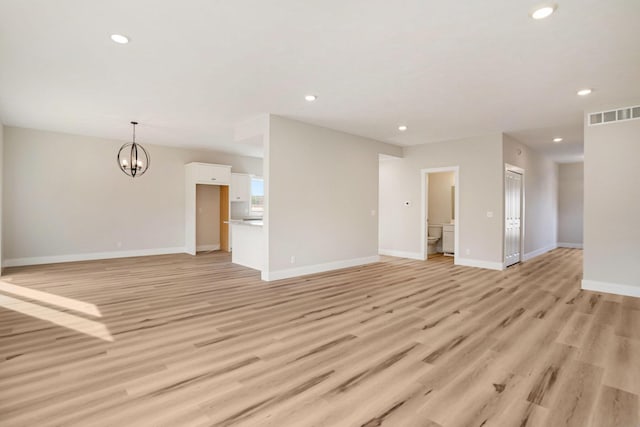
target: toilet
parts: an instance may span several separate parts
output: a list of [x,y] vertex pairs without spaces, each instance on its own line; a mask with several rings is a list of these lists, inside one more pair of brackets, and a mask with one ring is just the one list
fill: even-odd
[[434,254],[438,253],[437,246],[442,237],[443,226],[440,224],[436,225],[428,225],[428,243],[427,254]]

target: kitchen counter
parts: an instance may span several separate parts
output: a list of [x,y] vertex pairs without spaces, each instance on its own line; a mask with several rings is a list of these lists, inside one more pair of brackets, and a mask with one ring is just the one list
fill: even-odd
[[233,225],[253,226],[258,227],[262,227],[263,225],[263,220],[231,220],[224,222]]
[[264,263],[264,245],[263,222],[260,220],[230,220],[229,223],[232,228],[231,234],[232,238],[232,262],[241,265],[258,270],[262,271]]

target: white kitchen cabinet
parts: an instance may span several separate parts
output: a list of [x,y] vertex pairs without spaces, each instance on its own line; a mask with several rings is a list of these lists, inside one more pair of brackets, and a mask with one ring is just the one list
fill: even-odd
[[226,165],[209,164],[201,163],[192,163],[193,170],[196,183],[200,184],[229,185],[231,180],[231,167]]
[[264,266],[264,234],[262,225],[258,222],[234,221],[231,223],[233,243],[232,244],[233,249],[232,254],[232,263],[238,264],[247,267],[262,271]]
[[249,202],[251,197],[251,176],[247,174],[238,174],[235,173],[231,174],[230,197],[230,202]]
[[453,255],[455,250],[455,225],[451,224],[444,224],[443,227],[443,233],[442,248],[444,254]]

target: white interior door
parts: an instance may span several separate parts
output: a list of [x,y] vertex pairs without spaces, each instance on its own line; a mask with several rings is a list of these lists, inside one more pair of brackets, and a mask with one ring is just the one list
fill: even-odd
[[423,238],[424,239],[425,257],[427,257],[428,249],[428,238],[429,216],[429,176],[428,172],[425,176],[425,205],[424,207],[425,211],[425,226]]
[[521,261],[521,218],[522,196],[522,175],[512,171],[506,171],[505,176],[505,265],[509,266]]

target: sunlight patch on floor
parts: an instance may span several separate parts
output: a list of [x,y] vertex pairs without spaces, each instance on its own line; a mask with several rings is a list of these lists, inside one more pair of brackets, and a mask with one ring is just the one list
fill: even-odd
[[14,298],[0,294],[0,306],[38,319],[44,320],[69,329],[110,342],[115,341],[106,326],[102,323],[64,312]]
[[49,293],[8,283],[4,281],[0,281],[0,291],[26,298],[72,310],[92,316],[97,317],[102,317],[101,313],[97,307],[93,304],[77,300],[64,297]]

